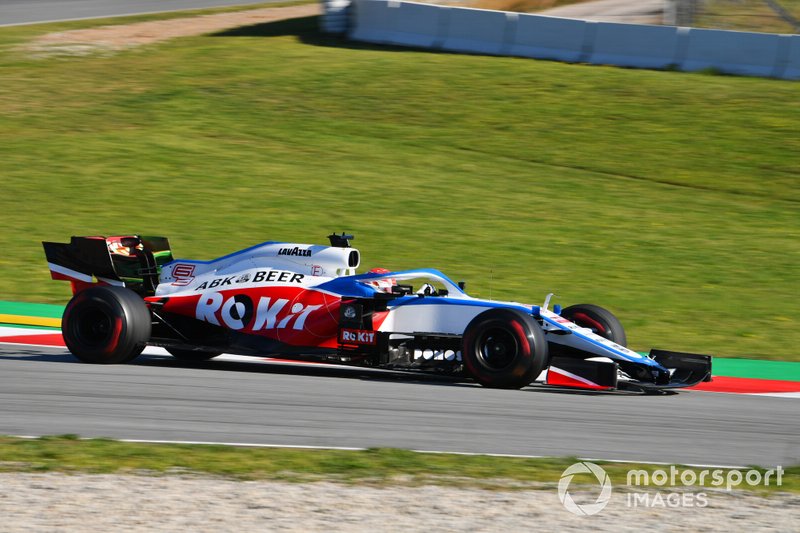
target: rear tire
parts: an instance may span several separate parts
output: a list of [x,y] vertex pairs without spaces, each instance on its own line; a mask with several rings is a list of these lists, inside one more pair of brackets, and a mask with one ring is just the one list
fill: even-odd
[[492,388],[519,389],[531,383],[541,372],[548,357],[548,347],[541,327],[531,316],[514,309],[495,308],[481,313],[470,322],[464,333],[462,351],[463,359],[468,372],[481,385]]
[[222,352],[200,351],[189,350],[173,348],[167,348],[167,351],[178,360],[192,362],[200,362],[209,360],[220,355]]
[[611,341],[622,346],[627,347],[627,339],[625,331],[619,320],[608,310],[596,305],[590,304],[578,304],[564,308],[560,315],[582,327],[592,329],[594,333]]
[[74,356],[82,362],[96,364],[116,364],[131,361],[141,353],[151,335],[151,315],[142,298],[129,289],[113,286],[95,286],[84,290],[75,295],[66,307],[62,319],[62,333],[67,347]]

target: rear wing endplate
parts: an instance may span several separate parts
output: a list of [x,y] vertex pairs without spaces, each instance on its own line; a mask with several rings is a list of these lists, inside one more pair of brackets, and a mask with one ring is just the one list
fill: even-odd
[[87,237],[73,236],[69,243],[42,242],[52,279],[70,281],[74,293],[96,283],[128,287],[144,295],[153,293],[158,283],[158,276],[161,265],[173,260],[168,239],[164,237],[142,237],[134,235],[122,237],[107,237],[97,236]]

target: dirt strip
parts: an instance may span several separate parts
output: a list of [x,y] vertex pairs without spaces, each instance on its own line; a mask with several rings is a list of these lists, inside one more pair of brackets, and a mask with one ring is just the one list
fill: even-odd
[[204,15],[182,18],[98,27],[46,34],[35,39],[25,47],[27,51],[42,55],[81,55],[103,51],[115,51],[159,42],[175,38],[206,34],[238,27],[316,15],[320,13],[320,4],[305,5],[277,8],[266,8],[235,12]]
[[381,488],[320,483],[241,482],[212,478],[177,476],[160,477],[105,475],[24,474],[0,474],[0,513],[3,532],[56,531],[191,531],[195,532],[242,531],[427,531],[533,531],[538,530],[631,532],[648,531],[703,532],[740,530],[753,531],[795,532],[800,530],[800,495],[777,495],[770,498],[722,493],[708,493],[708,507],[628,507],[626,493],[616,492],[608,506],[595,516],[577,517],[566,511],[559,502],[555,489],[531,490],[487,490],[434,486]]

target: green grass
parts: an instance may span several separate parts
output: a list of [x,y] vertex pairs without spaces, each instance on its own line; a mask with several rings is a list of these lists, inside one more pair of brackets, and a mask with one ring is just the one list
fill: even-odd
[[37,34],[65,26],[4,28],[0,32],[0,299],[65,303],[68,285],[50,281],[39,240],[66,240],[70,235],[138,233],[168,235],[178,257],[211,258],[268,239],[321,243],[333,229],[355,232],[365,267],[434,267],[467,282],[472,295],[538,303],[552,290],[558,303],[594,302],[618,313],[636,350],[658,347],[718,355],[799,360],[800,265],[800,84],[777,80],[569,65],[553,62],[434,53],[356,45],[318,35],[314,18],[252,27],[219,35],[185,38],[106,57],[32,59],[16,47]]
[[[266,448],[251,448],[209,445],[129,443],[105,439],[80,440],[75,436],[63,435],[33,439],[0,436],[0,472],[130,473],[156,475],[187,473],[212,475],[241,480],[276,480],[292,482],[329,481],[346,483],[401,484],[438,484],[500,488],[552,488],[566,468],[577,461],[575,457],[553,458],[523,458],[414,452],[406,450],[382,448],[359,451]],[[641,469],[651,473],[655,470],[669,470],[669,466],[595,461],[606,470],[615,487],[622,487],[627,480],[627,470]],[[800,492],[800,467],[785,467],[781,486],[776,486],[774,476],[771,486],[757,488],[758,492]],[[585,479],[579,476],[576,482],[591,482],[590,475]]]

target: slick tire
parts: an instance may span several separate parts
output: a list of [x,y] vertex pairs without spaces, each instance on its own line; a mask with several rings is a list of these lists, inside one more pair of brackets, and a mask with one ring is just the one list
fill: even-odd
[[140,296],[126,288],[111,286],[96,286],[84,290],[75,295],[66,307],[62,319],[62,333],[67,347],[77,359],[85,363],[100,364],[117,364],[131,361],[142,352],[151,335],[151,315],[146,305]]
[[175,358],[182,361],[193,362],[200,362],[209,360],[222,354],[221,352],[201,351],[197,351],[173,348],[167,348],[167,351]]
[[492,388],[519,389],[531,383],[541,372],[548,358],[548,346],[541,327],[531,316],[513,309],[490,309],[476,316],[469,324],[465,330],[462,349],[463,360],[468,373],[481,385]]
[[561,316],[573,322],[582,327],[592,329],[594,333],[611,341],[622,346],[627,346],[627,338],[623,327],[619,320],[609,311],[599,306],[590,304],[578,304],[562,309]]

